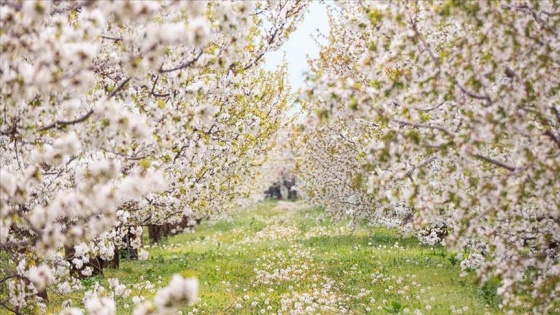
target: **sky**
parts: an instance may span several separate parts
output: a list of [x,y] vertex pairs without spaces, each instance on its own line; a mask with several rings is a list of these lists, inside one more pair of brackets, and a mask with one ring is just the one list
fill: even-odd
[[284,55],[288,63],[288,79],[293,90],[304,86],[304,73],[309,70],[307,63],[307,57],[316,58],[319,54],[319,48],[316,42],[311,36],[317,34],[317,30],[323,34],[328,36],[329,28],[326,6],[318,1],[313,1],[304,17],[304,20],[298,25],[297,29],[283,45],[279,50],[266,55],[265,60],[264,68],[270,70],[274,70],[280,63],[281,65]]

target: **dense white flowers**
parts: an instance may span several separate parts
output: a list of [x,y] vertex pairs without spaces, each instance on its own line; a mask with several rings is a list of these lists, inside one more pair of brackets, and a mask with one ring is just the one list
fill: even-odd
[[560,43],[558,33],[560,22],[557,1],[526,1],[522,3],[465,1],[459,3],[421,1],[407,4],[375,1],[343,2],[333,8],[330,42],[322,48],[321,58],[311,61],[310,89],[302,96],[304,109],[310,114],[298,129],[298,168],[305,180],[300,187],[313,202],[323,204],[335,218],[345,216],[391,226],[401,226],[406,231],[416,230],[418,236],[427,243],[443,242],[447,246],[468,253],[462,266],[465,270],[475,270],[482,281],[495,277],[503,281],[499,293],[503,295],[506,307],[524,307],[537,313],[545,312],[560,295],[559,281],[560,205],[560,108],[559,78]]
[[85,304],[88,314],[95,315],[112,315],[116,314],[116,307],[115,302],[111,299],[107,297],[97,298],[99,297],[94,297],[87,300]]
[[46,264],[42,264],[36,268],[35,266],[30,268],[28,274],[28,278],[34,285],[37,290],[40,291],[44,290],[47,285],[54,280],[54,276],[50,268]]
[[[256,161],[264,160],[283,118],[290,92],[285,83],[285,67],[269,73],[258,68],[265,54],[277,48],[293,30],[308,4],[304,2],[261,3],[258,7],[253,2],[157,1],[137,1],[125,0],[112,2],[44,1],[2,2],[0,10],[0,53],[2,57],[0,83],[0,249],[9,251],[13,261],[34,261],[39,266],[10,264],[5,275],[22,281],[0,281],[0,291],[9,293],[0,303],[8,308],[33,307],[37,292],[51,284],[64,294],[74,290],[73,275],[89,276],[97,272],[91,265],[98,259],[109,262],[116,253],[116,247],[128,246],[140,249],[143,225],[179,224],[185,218],[183,209],[190,209],[187,220],[196,220],[214,212],[226,211],[241,203],[260,186],[254,184],[261,176]],[[88,300],[87,310],[99,309],[97,314],[113,314],[116,304],[104,296]],[[128,293],[117,285],[114,289],[120,296]],[[147,259],[147,253],[140,250],[138,258]],[[64,257],[48,258],[64,251]],[[69,314],[79,310],[67,309]]]
[[[168,314],[177,314],[178,307],[194,303],[198,296],[198,280],[195,278],[185,278],[179,275],[174,275],[168,286],[157,291],[153,301],[149,301],[141,304],[134,310],[134,315],[155,314],[165,315]],[[140,303],[140,299],[135,299],[134,303]]]
[[141,260],[145,260],[148,259],[148,255],[149,255],[147,251],[143,250],[140,250],[138,254],[138,258]]

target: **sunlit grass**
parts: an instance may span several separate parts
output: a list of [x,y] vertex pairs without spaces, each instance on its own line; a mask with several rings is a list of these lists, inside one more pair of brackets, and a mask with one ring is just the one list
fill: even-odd
[[[334,224],[327,219],[316,219],[324,214],[322,210],[297,204],[268,202],[254,209],[243,211],[213,222],[205,222],[192,233],[176,235],[147,248],[151,257],[146,261],[123,261],[119,270],[106,270],[103,278],[98,278],[104,286],[109,278],[119,278],[121,283],[129,285],[149,281],[159,287],[165,286],[173,274],[190,270],[198,277],[200,284],[200,299],[195,305],[183,308],[182,313],[217,314],[305,313],[336,314],[344,313],[365,314],[407,313],[438,314],[498,314],[499,299],[494,295],[495,287],[478,288],[472,276],[460,278],[458,264],[453,255],[441,247],[420,245],[415,238],[402,236],[391,230],[361,226],[354,230],[344,222]],[[119,300],[119,314],[129,314],[134,306],[131,298],[135,295],[143,295],[147,300],[154,295],[148,290],[134,289],[128,298]]]

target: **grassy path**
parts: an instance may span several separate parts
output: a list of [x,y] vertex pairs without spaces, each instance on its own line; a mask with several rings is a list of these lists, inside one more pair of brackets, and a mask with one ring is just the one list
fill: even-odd
[[420,245],[414,238],[401,238],[393,231],[362,226],[352,232],[345,223],[332,224],[319,209],[312,209],[296,203],[274,203],[270,202],[255,209],[241,212],[231,218],[202,224],[194,233],[177,235],[149,248],[150,258],[146,261],[123,262],[120,270],[107,270],[105,278],[119,277],[120,282],[133,287],[130,296],[119,301],[119,314],[127,314],[133,307],[132,297],[138,295],[151,296],[151,286],[165,286],[173,273],[192,272],[200,279],[200,302],[183,310],[182,314],[308,314],[473,314],[498,313],[496,296],[490,291],[478,288],[471,278],[459,278],[459,268],[452,255],[441,248]]

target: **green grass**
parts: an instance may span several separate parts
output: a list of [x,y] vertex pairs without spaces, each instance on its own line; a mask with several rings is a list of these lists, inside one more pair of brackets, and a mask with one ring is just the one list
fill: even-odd
[[[227,218],[213,222],[205,222],[192,233],[173,236],[154,246],[149,247],[150,258],[145,261],[123,261],[119,270],[106,270],[104,277],[93,279],[108,287],[107,278],[117,278],[132,290],[129,297],[118,299],[119,314],[129,314],[133,308],[132,295],[143,295],[147,300],[154,295],[143,286],[147,280],[159,287],[165,286],[173,274],[189,270],[195,273],[200,283],[200,299],[195,305],[182,308],[183,314],[239,314],[284,313],[299,309],[321,314],[339,314],[345,312],[357,314],[382,314],[413,313],[417,308],[424,314],[452,314],[460,310],[464,314],[497,314],[500,301],[495,292],[496,286],[491,284],[481,288],[476,285],[472,275],[461,279],[455,255],[438,246],[422,246],[415,238],[401,236],[396,231],[362,226],[352,231],[345,222],[335,224],[326,219],[322,210],[297,204],[268,202],[250,210],[241,211]],[[53,300],[49,309],[56,310],[57,301]]]

